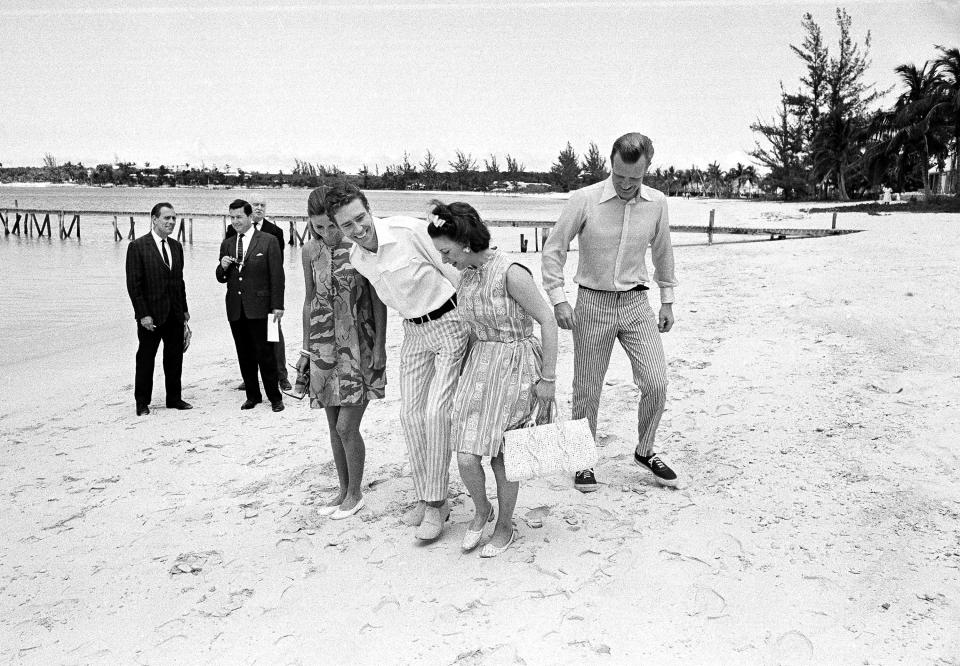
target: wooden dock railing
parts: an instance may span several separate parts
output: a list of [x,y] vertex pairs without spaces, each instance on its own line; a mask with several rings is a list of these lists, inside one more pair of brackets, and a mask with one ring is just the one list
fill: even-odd
[[[12,235],[34,236],[52,238],[51,216],[57,216],[60,240],[72,238],[75,232],[79,241],[81,216],[88,216],[112,218],[113,241],[132,240],[136,238],[136,220],[143,217],[149,225],[149,215],[143,212],[86,210],[82,211],[54,211],[38,209],[0,209],[0,222],[3,226],[5,236]],[[766,227],[736,227],[715,225],[715,210],[711,208],[707,225],[671,225],[671,232],[706,234],[708,245],[713,243],[715,234],[769,236],[769,240],[782,240],[790,238],[811,238],[854,233],[860,230],[850,229],[837,229],[837,212],[833,213],[831,229],[817,229]],[[492,227],[511,227],[531,230],[534,243],[533,252],[540,251],[555,223],[553,220],[519,220],[502,219],[485,221]],[[180,214],[173,236],[181,242],[193,243],[194,219],[211,219],[220,221],[223,237],[225,237],[228,223],[228,215],[190,212]],[[302,245],[309,236],[307,215],[277,215],[270,218],[276,225],[289,224],[288,244],[293,246]],[[527,252],[529,243],[525,233],[520,233],[520,252]],[[120,229],[120,218],[129,218],[129,229],[126,235]],[[302,222],[302,233],[297,227]]]

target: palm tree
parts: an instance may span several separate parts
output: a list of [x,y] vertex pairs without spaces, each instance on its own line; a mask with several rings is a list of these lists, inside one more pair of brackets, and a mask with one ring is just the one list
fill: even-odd
[[724,173],[717,162],[709,163],[706,173],[712,184],[713,188],[713,196],[719,198],[720,196],[720,183],[724,175]]
[[924,188],[924,197],[926,201],[932,197],[929,174],[930,161],[932,156],[945,154],[947,149],[947,130],[942,92],[942,82],[936,63],[927,62],[919,69],[913,64],[904,64],[895,68],[905,87],[891,110],[879,113],[873,124],[875,134],[880,140],[871,156],[875,161],[879,150],[889,161],[894,161],[900,174],[916,169],[920,170]]
[[668,192],[668,196],[672,194],[673,185],[677,180],[677,172],[675,168],[671,165],[665,172],[665,177],[667,182]]
[[941,75],[941,91],[949,119],[952,124],[952,134],[953,142],[952,165],[953,186],[954,196],[960,197],[960,180],[958,180],[958,155],[960,151],[960,48],[948,48],[938,45],[935,47],[941,52],[941,56],[935,61]]

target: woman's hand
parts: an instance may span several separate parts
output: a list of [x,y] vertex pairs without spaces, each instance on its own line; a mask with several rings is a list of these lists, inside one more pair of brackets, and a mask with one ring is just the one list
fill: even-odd
[[539,379],[532,389],[537,400],[541,403],[540,406],[541,412],[545,412],[547,408],[551,405],[555,398],[555,382],[548,382]]
[[301,354],[296,364],[296,369],[298,373],[303,374],[307,372],[309,368],[310,359],[306,356]]
[[384,368],[386,364],[386,356],[385,347],[382,345],[374,345],[371,362],[371,367],[376,370],[379,370]]

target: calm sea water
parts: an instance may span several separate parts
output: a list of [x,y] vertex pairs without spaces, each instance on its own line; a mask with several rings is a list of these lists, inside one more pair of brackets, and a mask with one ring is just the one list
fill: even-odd
[[[56,228],[52,239],[9,235],[0,240],[0,368],[47,355],[77,349],[94,341],[104,344],[116,339],[135,338],[135,324],[125,285],[124,264],[127,242],[113,242],[112,218],[86,215],[82,218],[82,241],[58,239]],[[75,187],[4,187],[0,187],[0,208],[27,208],[76,211],[104,210],[143,211],[136,219],[136,235],[148,232],[148,210],[158,201],[170,201],[179,213],[224,214],[230,200],[249,197],[250,190],[160,189]],[[556,220],[565,200],[552,196],[370,191],[371,208],[379,215],[404,214],[422,216],[430,199],[436,196],[445,201],[463,200],[473,204],[485,219]],[[220,218],[196,219],[194,226],[194,245],[185,245],[185,276],[193,321],[221,324],[223,287],[215,281],[214,270],[223,229]],[[308,190],[266,190],[268,216],[304,215]],[[671,200],[671,221],[676,224],[705,224],[709,208],[723,206],[722,202]],[[304,298],[299,253],[288,248],[284,259],[287,272],[287,309],[296,311]],[[493,244],[509,251],[518,251],[520,234],[525,233],[533,250],[532,231],[528,228],[493,228]],[[688,234],[674,234],[674,244],[702,244],[705,238]],[[759,207],[751,218],[738,223],[763,223],[772,214]],[[126,237],[130,220],[122,219],[121,230]]]

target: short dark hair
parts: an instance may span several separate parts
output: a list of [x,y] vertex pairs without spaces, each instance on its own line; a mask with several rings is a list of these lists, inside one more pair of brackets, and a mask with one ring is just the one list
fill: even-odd
[[623,135],[616,140],[613,145],[610,157],[612,163],[614,156],[619,154],[623,162],[629,164],[634,164],[642,157],[646,157],[648,163],[652,160],[654,153],[654,148],[651,140],[646,136],[637,132],[632,132]]
[[169,208],[173,209],[173,207],[170,203],[166,202],[162,202],[156,204],[151,210],[151,218],[158,218],[160,215],[160,211],[164,208]]
[[428,234],[432,238],[445,237],[453,241],[468,246],[474,253],[488,249],[490,245],[490,231],[477,212],[470,204],[462,202],[454,202],[447,205],[438,200],[432,200],[429,205],[429,209],[432,213],[441,223],[430,222],[427,227]]
[[228,209],[231,211],[243,208],[245,216],[250,216],[252,213],[252,207],[249,203],[244,200],[238,199],[229,204]]
[[342,208],[348,205],[355,200],[360,200],[368,213],[370,211],[369,204],[366,197],[360,189],[353,185],[348,183],[338,183],[330,188],[326,193],[323,200],[326,213],[330,220],[336,223],[335,214]]

